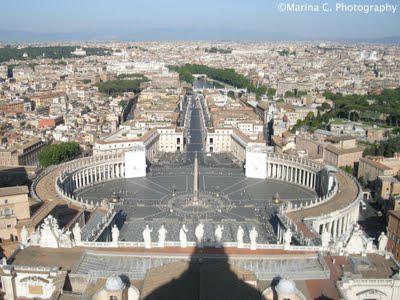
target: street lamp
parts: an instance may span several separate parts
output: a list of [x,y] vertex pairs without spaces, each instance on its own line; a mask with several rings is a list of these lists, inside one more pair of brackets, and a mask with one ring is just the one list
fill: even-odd
[[277,192],[273,195],[272,200],[273,204],[278,205],[282,204],[281,203],[281,201],[280,196],[278,192]]

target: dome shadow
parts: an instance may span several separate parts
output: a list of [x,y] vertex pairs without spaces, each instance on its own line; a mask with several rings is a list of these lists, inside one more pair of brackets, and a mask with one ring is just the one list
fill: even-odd
[[[151,300],[160,299],[191,300],[235,299],[246,300],[261,299],[261,293],[254,285],[256,285],[256,277],[253,272],[233,267],[229,263],[228,256],[224,248],[207,248],[203,249],[196,247],[190,258],[189,262],[181,262],[169,264],[149,271],[144,280],[152,282],[155,286],[161,283],[162,285],[152,290],[146,291],[146,286],[142,292],[142,299]],[[168,281],[163,284],[164,280]]]

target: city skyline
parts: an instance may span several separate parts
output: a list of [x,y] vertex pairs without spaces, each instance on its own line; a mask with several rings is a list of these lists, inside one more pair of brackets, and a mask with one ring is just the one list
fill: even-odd
[[[300,41],[309,40],[383,41],[399,42],[397,30],[400,25],[399,12],[391,13],[354,13],[333,11],[329,13],[315,12],[278,12],[278,6],[282,1],[264,1],[252,0],[250,6],[248,1],[236,1],[232,3],[225,0],[214,2],[207,0],[196,3],[196,6],[186,4],[180,0],[139,3],[135,1],[119,1],[111,3],[107,1],[86,1],[82,3],[75,1],[52,1],[44,0],[33,3],[21,0],[16,2],[3,4],[4,11],[8,12],[0,21],[0,41],[16,41],[81,40],[116,40],[133,41],[156,40],[292,40]],[[328,4],[333,10],[337,1],[309,1],[305,3],[296,1],[283,3],[318,5]],[[366,4],[385,4],[385,1],[377,0],[376,3],[365,3],[365,1],[352,1],[347,3]]]
[[96,0],[16,0],[3,3],[0,28],[0,299],[108,300],[213,299],[247,300],[365,299],[400,300],[400,35],[400,0],[205,0],[201,1],[165,0]]

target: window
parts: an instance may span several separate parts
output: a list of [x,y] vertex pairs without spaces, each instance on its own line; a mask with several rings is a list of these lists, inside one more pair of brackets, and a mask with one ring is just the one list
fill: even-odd
[[12,211],[11,208],[5,208],[4,210],[4,214],[5,216],[9,216],[12,215]]
[[116,296],[110,296],[109,300],[118,300],[118,297]]

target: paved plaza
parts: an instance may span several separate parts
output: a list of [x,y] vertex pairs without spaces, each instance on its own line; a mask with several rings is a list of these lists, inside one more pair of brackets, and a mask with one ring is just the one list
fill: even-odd
[[279,194],[281,201],[290,200],[304,201],[315,198],[315,193],[300,186],[284,182],[273,180],[250,179],[245,177],[242,168],[220,168],[203,165],[199,167],[199,198],[203,204],[195,206],[191,204],[193,192],[193,165],[185,165],[172,167],[171,165],[163,167],[159,166],[145,178],[119,179],[97,184],[76,193],[79,197],[96,202],[117,197],[119,201],[118,207],[124,216],[125,221],[121,231],[120,239],[130,241],[142,241],[142,230],[148,223],[153,229],[153,239],[157,240],[157,230],[163,223],[168,231],[167,240],[179,240],[179,230],[181,225],[185,223],[189,230],[188,235],[189,240],[194,240],[194,228],[200,222],[205,223],[205,238],[212,240],[215,226],[219,224],[224,225],[223,241],[235,241],[237,228],[240,224],[246,232],[245,240],[248,239],[247,233],[254,226],[258,229],[260,242],[273,242],[275,239],[269,217],[275,208],[272,199],[274,195]]
[[[222,242],[231,242],[236,241],[236,234],[239,224],[245,231],[244,241],[249,242],[248,234],[254,225],[258,233],[258,243],[276,243],[276,238],[270,220],[271,216],[276,209],[272,199],[278,195],[281,201],[289,200],[304,201],[315,199],[316,194],[312,191],[297,185],[275,180],[250,179],[245,177],[243,166],[229,153],[215,153],[211,154],[203,153],[203,142],[200,107],[192,101],[190,105],[191,113],[188,129],[189,140],[185,152],[169,153],[164,153],[151,164],[145,178],[118,179],[99,183],[76,192],[76,196],[97,203],[105,199],[118,199],[117,207],[120,212],[122,227],[120,231],[120,240],[131,241],[143,241],[142,232],[147,224],[153,229],[151,234],[153,242],[158,239],[158,230],[162,224],[167,230],[167,241],[179,241],[179,230],[184,223],[188,230],[188,241],[195,241],[194,230],[198,223],[205,224],[204,235],[205,241],[213,242],[216,225],[223,225]],[[194,203],[194,172],[195,156],[198,162],[198,203]]]

